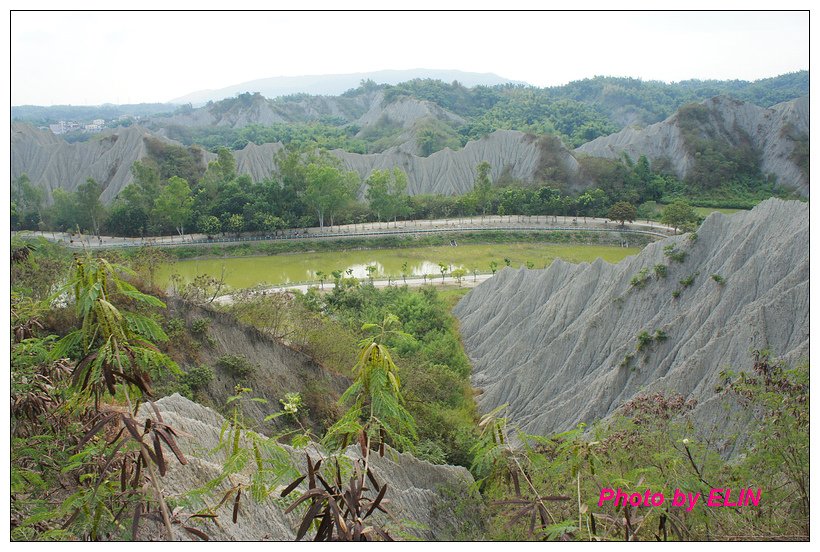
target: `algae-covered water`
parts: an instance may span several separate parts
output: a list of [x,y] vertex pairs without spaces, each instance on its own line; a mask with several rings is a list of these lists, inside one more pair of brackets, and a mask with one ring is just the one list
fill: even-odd
[[534,268],[544,268],[557,258],[572,262],[591,262],[600,257],[607,262],[616,263],[627,256],[637,254],[640,248],[593,245],[552,245],[529,243],[467,245],[328,252],[313,252],[267,256],[197,259],[181,261],[161,266],[157,272],[158,283],[168,286],[171,274],[178,274],[186,281],[192,281],[196,276],[204,274],[220,279],[224,269],[225,283],[233,289],[239,289],[262,285],[295,284],[318,280],[317,272],[325,272],[328,281],[332,281],[331,272],[335,270],[352,271],[352,275],[362,279],[368,276],[367,265],[376,266],[374,277],[383,278],[390,276],[400,280],[403,271],[409,276],[434,275],[440,277],[439,263],[444,263],[449,269],[464,268],[471,273],[474,268],[481,273],[491,272],[490,263],[495,260],[499,269],[505,266],[504,257],[509,258],[514,269],[532,263]]

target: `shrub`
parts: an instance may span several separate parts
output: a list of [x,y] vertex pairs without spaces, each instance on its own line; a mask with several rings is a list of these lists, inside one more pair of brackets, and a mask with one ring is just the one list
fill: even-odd
[[620,368],[624,368],[629,367],[634,357],[634,353],[627,353],[622,360],[619,365]]
[[630,283],[631,287],[644,288],[649,279],[648,270],[647,268],[643,268],[636,274],[631,279]]
[[636,347],[637,351],[642,351],[652,343],[653,339],[649,332],[643,329],[637,336],[637,343]]
[[666,333],[662,330],[656,330],[654,336],[654,340],[657,342],[665,341],[668,337]]
[[207,386],[214,379],[214,373],[213,369],[204,365],[203,365],[189,369],[187,373],[181,378],[181,382],[185,384],[193,390],[198,390]]
[[654,267],[654,273],[657,279],[666,278],[668,270],[667,265],[663,264],[656,264]]
[[414,455],[418,458],[434,464],[438,464],[442,465],[447,463],[446,453],[438,443],[431,440],[425,439],[417,444],[414,451]]
[[196,335],[204,335],[207,331],[210,325],[210,319],[204,318],[200,318],[193,321],[191,325],[191,331]]
[[664,255],[672,260],[680,263],[684,262],[687,255],[685,251],[677,250],[674,245],[668,245],[664,247]]
[[301,394],[297,392],[293,392],[289,393],[286,393],[285,398],[279,401],[285,414],[290,415],[295,417],[298,412],[303,409],[303,403]]
[[253,373],[255,367],[245,356],[229,355],[222,355],[217,361],[217,366],[221,368],[236,377],[245,377]]
[[693,283],[695,278],[698,274],[698,272],[696,272],[691,274],[685,278],[679,281],[680,285],[684,288],[690,287]]
[[712,274],[711,277],[715,282],[722,286],[723,285],[725,284],[725,278],[718,274]]
[[169,338],[180,337],[183,333],[185,328],[184,323],[180,318],[172,318],[168,321],[167,328],[167,334]]

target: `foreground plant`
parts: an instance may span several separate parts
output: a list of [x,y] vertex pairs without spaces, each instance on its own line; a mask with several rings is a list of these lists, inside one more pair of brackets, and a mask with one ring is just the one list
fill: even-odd
[[[377,524],[371,524],[369,519],[377,510],[389,514],[384,507],[388,502],[385,498],[387,484],[379,485],[368,464],[370,449],[365,444],[362,448],[362,457],[354,462],[354,472],[348,480],[344,482],[338,456],[334,458],[335,470],[329,483],[321,474],[320,469],[323,459],[319,459],[315,464],[306,453],[308,474],[295,480],[281,492],[281,496],[285,497],[291,494],[303,480],[308,479],[308,489],[286,509],[285,513],[290,513],[302,504],[309,501],[309,506],[304,514],[296,536],[297,541],[304,537],[312,525],[318,522],[313,541],[363,541],[378,540],[393,541],[392,537]],[[370,483],[375,494],[375,498],[368,497]]]
[[345,448],[356,436],[365,435],[368,443],[376,443],[382,456],[388,439],[403,448],[410,449],[417,437],[415,420],[405,407],[398,370],[384,341],[391,335],[406,339],[411,337],[399,330],[401,324],[397,317],[389,314],[385,316],[381,324],[364,324],[361,329],[374,334],[360,342],[360,352],[354,369],[355,380],[340,398],[340,403],[349,406],[348,411],[328,430],[324,440],[325,444]]
[[[20,529],[50,523],[62,517],[62,530],[71,527],[85,539],[116,538],[125,534],[130,524],[132,538],[136,536],[141,517],[159,517],[165,525],[167,539],[172,539],[171,516],[158,480],[169,468],[167,457],[173,455],[182,465],[188,462],[175,441],[176,431],[166,424],[153,404],[148,414],[138,415],[140,401],[152,398],[151,379],[166,370],[179,373],[179,367],[153,344],[168,339],[161,328],[150,316],[127,308],[152,308],[165,306],[161,301],[138,290],[121,277],[130,270],[87,255],[75,258],[75,268],[67,283],[52,297],[52,301],[73,302],[81,326],[52,345],[49,337],[36,343],[36,338],[20,339],[16,350],[21,356],[37,348],[36,361],[41,377],[35,381],[24,376],[26,363],[20,355],[13,371],[21,384],[27,381],[40,391],[39,401],[30,394],[17,396],[18,414],[26,414],[30,424],[25,432],[62,439],[70,447],[48,453],[65,459],[59,471],[65,474],[75,474],[76,480],[68,482],[71,493],[55,507],[42,509],[39,514],[20,521]],[[70,377],[58,378],[45,376],[46,371],[58,368],[70,372]],[[19,536],[32,536],[24,530]],[[111,398],[104,402],[106,391]]]

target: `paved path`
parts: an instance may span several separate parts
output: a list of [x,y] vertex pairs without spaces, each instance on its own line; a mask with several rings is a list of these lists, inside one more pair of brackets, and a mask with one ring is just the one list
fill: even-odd
[[[430,284],[437,286],[457,286],[465,288],[471,288],[491,278],[494,274],[481,274],[473,275],[464,276],[460,285],[456,279],[450,276],[445,276],[443,280],[439,277],[433,279],[411,278],[406,279],[406,286],[415,287]],[[299,291],[304,294],[310,288],[315,288],[326,291],[334,290],[335,284],[331,282],[324,284],[324,288],[319,284],[282,285],[267,287],[263,289],[254,290],[253,295],[264,295],[268,293],[277,293],[291,291]],[[389,280],[385,279],[375,279],[372,284],[377,288],[385,288],[389,286],[403,286],[405,283],[401,278]],[[225,306],[233,303],[233,293],[216,297],[214,302]],[[364,284],[368,280],[362,280]]]
[[209,240],[204,234],[187,234],[183,236],[166,236],[147,238],[138,238],[80,235],[57,232],[13,232],[12,234],[41,236],[52,241],[61,242],[70,247],[93,249],[119,247],[136,247],[151,245],[164,247],[175,246],[207,246],[223,243],[241,243],[259,241],[268,242],[313,239],[331,239],[431,233],[490,231],[494,230],[511,231],[619,231],[654,234],[660,237],[674,234],[674,229],[652,221],[637,221],[622,227],[605,219],[588,217],[584,218],[541,216],[468,217],[431,220],[403,221],[396,223],[372,223],[292,230],[288,230],[278,236],[259,234],[235,238],[227,237],[218,237]]

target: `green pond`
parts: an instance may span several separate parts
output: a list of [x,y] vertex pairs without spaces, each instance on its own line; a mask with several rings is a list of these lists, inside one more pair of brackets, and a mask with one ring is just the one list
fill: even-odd
[[627,256],[637,254],[640,249],[636,247],[625,248],[614,246],[584,245],[553,245],[526,243],[508,243],[504,244],[451,246],[296,253],[268,256],[192,259],[161,266],[157,272],[157,280],[167,286],[172,274],[179,274],[187,283],[203,273],[219,279],[224,271],[225,283],[233,289],[239,289],[262,285],[295,284],[318,280],[316,273],[320,271],[328,275],[328,281],[332,280],[330,273],[335,270],[352,271],[352,275],[361,279],[367,278],[367,265],[376,266],[375,278],[401,278],[404,263],[407,263],[407,276],[440,275],[439,263],[445,263],[450,269],[464,268],[471,272],[474,268],[480,273],[491,273],[490,263],[495,260],[500,268],[504,267],[504,257],[510,258],[512,268],[517,268],[531,262],[535,268],[544,268],[557,258],[572,262],[591,262],[600,257],[609,263],[616,263]]

